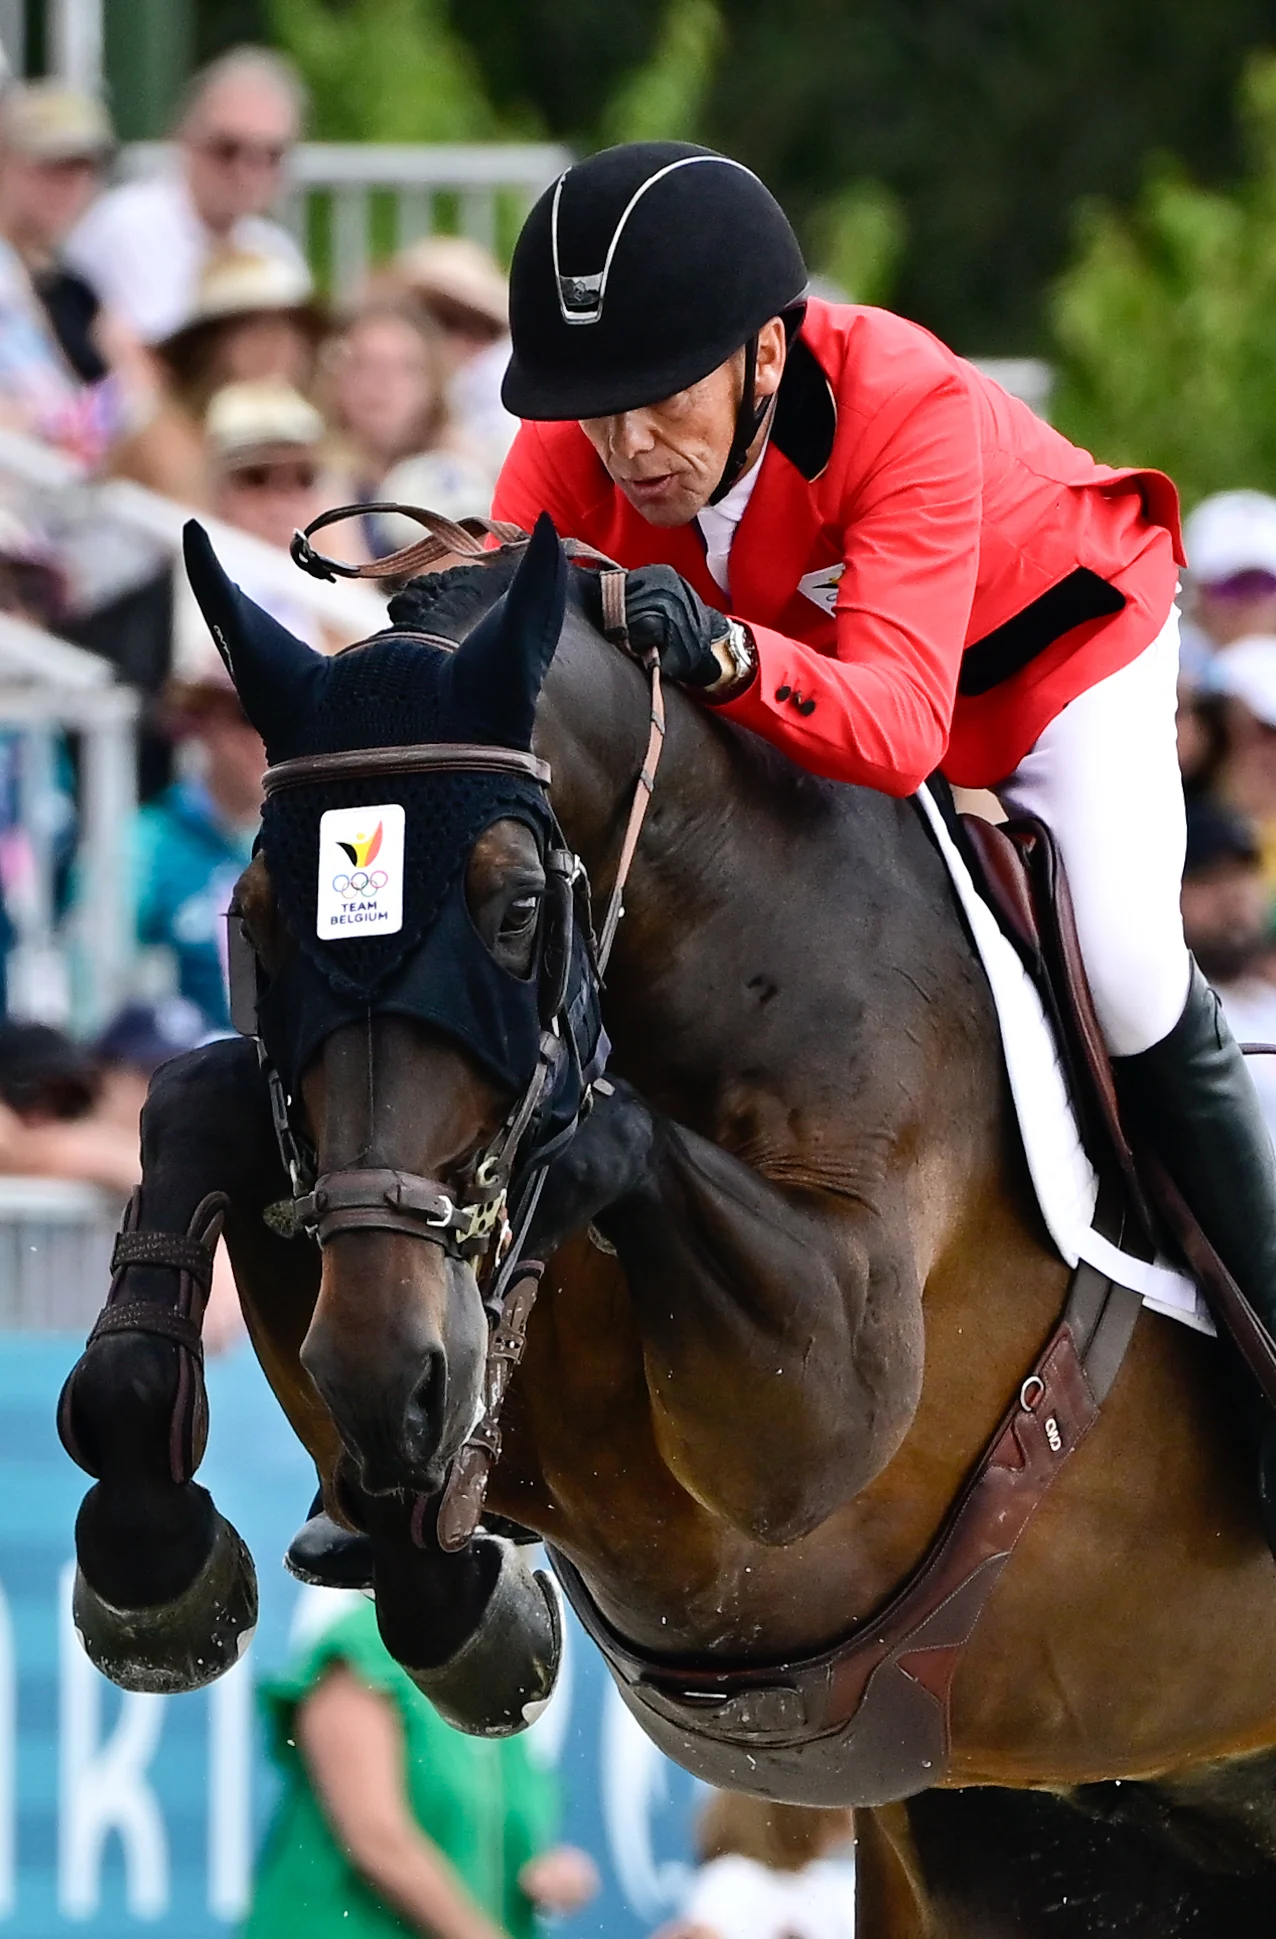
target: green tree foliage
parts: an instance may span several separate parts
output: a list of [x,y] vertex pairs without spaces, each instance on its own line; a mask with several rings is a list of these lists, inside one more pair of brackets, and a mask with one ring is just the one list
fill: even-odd
[[[780,195],[808,245],[826,220],[825,204],[854,184],[882,184],[897,200],[907,233],[891,301],[972,355],[1043,350],[1042,298],[1068,255],[1070,211],[1082,195],[1133,196],[1150,151],[1173,152],[1203,182],[1226,182],[1240,164],[1231,105],[1243,59],[1251,49],[1276,39],[1276,3],[1260,0],[943,0],[720,0],[726,37],[695,132],[754,166]],[[650,58],[664,20],[664,0],[448,0],[454,24],[475,50],[497,102],[533,101],[552,134],[585,149],[596,142],[605,108],[627,73]]]
[[883,238],[904,236],[889,300],[970,354],[1045,350],[1044,297],[1068,256],[1071,212],[1080,197],[1133,198],[1150,152],[1171,153],[1206,188],[1227,185],[1242,165],[1232,105],[1245,55],[1276,40],[1276,0],[951,0],[716,0],[724,31],[680,72],[677,36],[710,0],[618,0],[198,0],[201,51],[214,51],[220,18],[241,34],[253,7],[281,22],[284,41],[300,51],[321,103],[320,133],[428,138],[437,131],[521,132],[535,125],[584,152],[623,126],[695,135],[746,160],[778,191],[819,267],[869,261],[876,294],[885,294]]
[[723,22],[716,0],[669,0],[650,58],[620,81],[598,120],[599,145],[644,140],[699,139],[706,99],[724,42]]
[[1077,255],[1056,288],[1052,308],[1061,375],[1054,411],[1060,427],[1108,461],[1151,463],[1170,471],[1189,501],[1221,488],[1248,486],[1276,492],[1276,59],[1267,55],[1249,63],[1241,93],[1241,118],[1250,168],[1233,195],[1203,189],[1167,162],[1155,166],[1130,216],[1122,217],[1108,204],[1094,204],[1081,216]]
[[316,139],[335,141],[483,141],[511,134],[491,105],[474,54],[449,26],[440,0],[266,0],[271,38],[297,61],[312,92],[311,132]]
[[815,271],[859,303],[886,303],[890,297],[906,241],[906,221],[899,198],[881,183],[864,181],[815,204],[807,224],[808,256]]

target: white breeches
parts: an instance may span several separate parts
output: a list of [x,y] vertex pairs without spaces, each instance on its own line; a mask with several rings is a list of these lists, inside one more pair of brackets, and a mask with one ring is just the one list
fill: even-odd
[[1185,848],[1185,812],[1176,748],[1175,721],[1179,641],[1179,611],[1174,607],[1162,631],[1137,659],[1073,700],[1050,724],[1014,773],[997,790],[1009,814],[1032,814],[1050,826],[1063,860],[1097,1015],[1111,1053],[1121,1057],[1143,1051],[1165,1037],[1182,1014],[1190,979],[1179,901]]

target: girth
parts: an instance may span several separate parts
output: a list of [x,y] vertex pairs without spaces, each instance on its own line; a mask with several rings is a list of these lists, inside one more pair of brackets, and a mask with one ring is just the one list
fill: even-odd
[[1125,1355],[1141,1305],[1139,1297],[1082,1263],[1073,1274],[1063,1315],[982,1454],[933,1546],[911,1578],[878,1613],[820,1652],[771,1664],[676,1660],[638,1649],[612,1629],[570,1561],[550,1550],[567,1599],[602,1653],[627,1702],[654,1740],[700,1777],[724,1788],[764,1789],[764,1754],[783,1756],[785,1773],[801,1772],[800,1793],[809,1801],[871,1806],[905,1798],[942,1780],[949,1762],[949,1695],[957,1665],[1002,1571],[1057,1475],[1090,1431]]

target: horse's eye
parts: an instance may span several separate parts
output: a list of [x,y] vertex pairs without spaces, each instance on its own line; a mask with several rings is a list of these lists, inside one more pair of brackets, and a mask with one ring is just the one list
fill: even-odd
[[520,937],[533,926],[539,909],[540,897],[536,894],[527,894],[514,899],[508,906],[502,919],[500,931],[502,937],[508,939]]

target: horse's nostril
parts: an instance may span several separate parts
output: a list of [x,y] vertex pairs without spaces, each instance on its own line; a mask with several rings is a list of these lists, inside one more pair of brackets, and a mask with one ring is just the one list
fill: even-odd
[[445,1380],[444,1360],[441,1353],[433,1353],[428,1358],[423,1375],[410,1397],[405,1410],[404,1427],[407,1441],[417,1452],[431,1452],[441,1433]]

